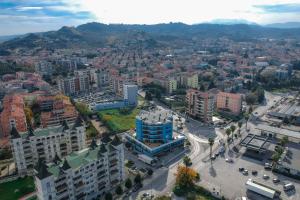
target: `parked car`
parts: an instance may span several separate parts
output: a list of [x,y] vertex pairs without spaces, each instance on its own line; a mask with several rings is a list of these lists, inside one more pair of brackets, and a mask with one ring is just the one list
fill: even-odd
[[229,163],[232,163],[233,161],[234,160],[230,158],[226,158],[225,161]]
[[269,179],[269,176],[265,174],[263,175],[263,179],[266,179],[264,180]]
[[213,160],[217,159],[216,158],[216,155],[214,155],[210,158]]
[[294,190],[295,188],[295,187],[292,183],[288,183],[283,186],[284,191]]
[[243,173],[243,175],[248,175],[248,170],[244,170]]
[[272,167],[270,163],[265,163],[264,169],[265,168],[266,170],[270,170]]
[[252,175],[256,176],[258,173],[256,170],[253,170],[252,173]]
[[273,179],[273,183],[279,183],[281,181],[279,179],[275,178]]
[[241,166],[239,169],[240,172],[243,172],[244,170],[243,166],[242,168]]

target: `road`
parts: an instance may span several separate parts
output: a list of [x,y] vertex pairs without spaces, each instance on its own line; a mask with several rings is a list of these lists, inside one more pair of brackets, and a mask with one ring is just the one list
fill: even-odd
[[[163,194],[167,194],[171,192],[176,180],[176,176],[175,175],[179,164],[182,164],[182,160],[180,159],[169,166],[154,170],[154,173],[151,178],[145,179],[143,182],[143,188],[138,192],[132,193],[128,199],[137,199],[137,197],[146,192],[155,196],[159,196]],[[203,127],[203,136],[199,138],[199,134],[194,134],[190,132],[187,126],[183,125],[183,132],[191,143],[190,148],[190,152],[188,155],[191,159],[193,163],[192,167],[196,169],[200,172],[202,167],[204,167],[208,164],[201,161],[209,156],[208,140],[206,137],[205,139],[207,127],[201,126],[201,123],[194,121],[195,124],[199,123],[199,127]],[[215,136],[216,134],[215,141],[223,139],[223,135],[217,128],[214,132]],[[219,146],[219,142],[215,142],[214,146],[212,148],[213,152],[217,150]]]

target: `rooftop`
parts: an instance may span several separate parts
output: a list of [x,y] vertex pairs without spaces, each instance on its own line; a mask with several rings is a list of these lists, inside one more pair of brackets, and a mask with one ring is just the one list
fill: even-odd
[[141,119],[142,120],[146,123],[158,124],[161,123],[171,122],[173,121],[172,112],[159,107],[155,107],[155,108],[148,110],[142,110],[138,116],[137,115],[137,119]]

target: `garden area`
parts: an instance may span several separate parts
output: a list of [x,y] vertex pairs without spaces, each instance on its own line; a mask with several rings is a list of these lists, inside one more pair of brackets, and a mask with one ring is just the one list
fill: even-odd
[[0,199],[3,200],[16,200],[23,196],[32,192],[34,192],[35,188],[34,181],[32,177],[24,177],[26,178],[21,178],[14,181],[3,183],[0,184]]
[[135,128],[135,121],[136,115],[138,115],[140,111],[140,110],[139,106],[135,108],[129,109],[122,108],[124,109],[113,109],[105,110],[98,112],[98,116],[111,132],[117,133],[127,131],[127,130]]
[[196,184],[200,179],[200,174],[196,172],[192,167],[191,169],[192,163],[192,162],[190,158],[186,156],[183,159],[183,164],[185,165],[179,165],[177,169],[176,178],[176,182],[173,191],[175,195],[180,197],[184,197],[188,200],[217,200],[209,191]]
[[135,119],[144,105],[145,105],[145,100],[140,96],[138,96],[138,106],[133,108],[134,107],[128,107],[117,109],[111,109],[100,111],[98,113],[98,117],[109,130],[114,133],[118,133],[126,131],[135,128]]

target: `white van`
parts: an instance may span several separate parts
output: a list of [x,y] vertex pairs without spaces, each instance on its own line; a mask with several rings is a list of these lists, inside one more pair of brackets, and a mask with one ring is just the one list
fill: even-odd
[[288,183],[283,186],[284,191],[287,191],[295,189],[295,187],[292,183]]

